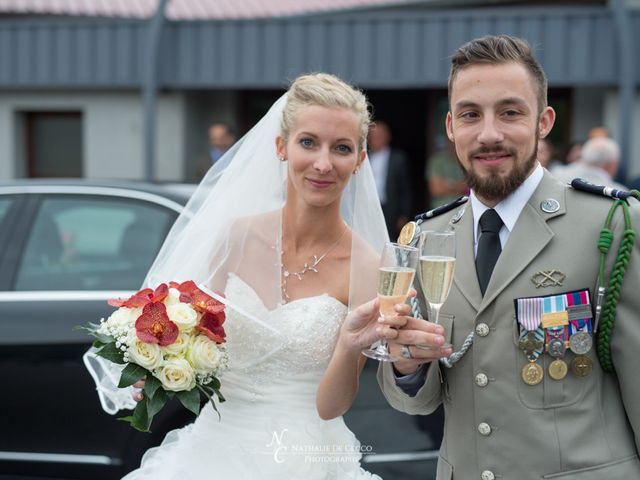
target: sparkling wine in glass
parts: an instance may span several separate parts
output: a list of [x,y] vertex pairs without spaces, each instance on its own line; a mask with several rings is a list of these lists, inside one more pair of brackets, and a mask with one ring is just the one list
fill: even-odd
[[[378,275],[378,295],[380,306],[380,313],[382,317],[392,317],[397,315],[394,309],[394,305],[405,302],[413,282],[418,262],[419,250],[413,247],[388,242],[384,247],[381,258]],[[367,357],[382,361],[397,361],[399,357],[391,355],[388,349],[386,338],[381,340],[362,352]]]
[[[421,288],[425,298],[429,304],[430,312],[429,319],[434,323],[438,323],[440,310],[447,298],[453,281],[456,255],[455,232],[451,231],[438,232],[434,231],[428,231],[423,233],[418,273]],[[451,347],[450,343],[445,343],[442,348]]]

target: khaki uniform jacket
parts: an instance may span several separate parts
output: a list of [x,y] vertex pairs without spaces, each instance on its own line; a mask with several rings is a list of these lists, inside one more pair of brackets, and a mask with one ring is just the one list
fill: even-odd
[[[498,480],[554,479],[559,480],[595,480],[640,479],[640,464],[637,447],[640,443],[640,256],[637,240],[624,281],[612,341],[612,351],[616,374],[606,374],[600,368],[594,347],[588,354],[595,367],[588,377],[578,377],[570,371],[562,381],[553,380],[546,371],[552,358],[545,352],[538,361],[545,371],[543,381],[534,387],[524,384],[520,372],[526,361],[524,352],[518,348],[514,302],[516,298],[555,294],[589,288],[593,304],[599,260],[597,242],[612,200],[576,191],[558,181],[545,171],[544,178],[521,213],[495,267],[484,297],[480,293],[474,262],[472,209],[468,203],[460,221],[452,222],[459,208],[428,221],[426,228],[440,230],[453,227],[457,234],[457,264],[451,292],[441,311],[442,322],[456,351],[471,331],[482,323],[489,327],[487,336],[476,335],[474,343],[464,357],[450,369],[434,363],[429,367],[425,383],[415,397],[410,397],[397,387],[390,364],[381,363],[378,379],[384,394],[394,408],[410,414],[430,414],[443,402],[445,411],[444,435],[438,463],[438,480]],[[537,272],[555,270],[567,275],[562,284],[537,289],[531,279]],[[622,214],[619,208],[614,221],[615,239],[605,267],[608,278],[622,233]],[[545,199],[556,199],[561,207],[555,212],[546,214],[540,206]],[[634,229],[640,229],[638,202],[631,200]],[[569,366],[574,354],[567,350],[565,360]],[[489,380],[483,387],[483,374]]]

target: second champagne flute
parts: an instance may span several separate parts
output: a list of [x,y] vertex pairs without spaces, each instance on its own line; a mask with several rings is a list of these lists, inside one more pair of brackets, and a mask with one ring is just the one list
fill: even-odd
[[[419,252],[417,248],[389,242],[385,244],[381,257],[378,278],[378,295],[380,306],[380,316],[385,317],[392,317],[397,315],[394,308],[396,304],[405,302],[413,282],[418,262]],[[382,361],[395,361],[399,358],[390,354],[388,348],[386,340],[382,338],[377,345],[362,351],[365,356]]]
[[[439,313],[441,308],[448,296],[453,280],[456,256],[455,231],[428,231],[423,233],[419,269],[419,279],[422,291],[429,305],[430,311],[429,320],[435,323],[439,323]],[[441,348],[451,347],[451,343],[445,343]]]

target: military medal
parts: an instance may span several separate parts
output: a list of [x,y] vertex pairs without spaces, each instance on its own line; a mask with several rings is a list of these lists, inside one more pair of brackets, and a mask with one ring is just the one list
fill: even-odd
[[550,356],[554,357],[554,360],[549,364],[548,371],[550,377],[555,380],[560,380],[564,379],[568,371],[567,363],[563,359],[566,349],[566,327],[562,326],[558,326],[556,327],[550,327],[546,329],[547,345],[547,350]]
[[522,378],[525,383],[532,386],[539,384],[543,378],[543,368],[538,364],[534,361],[530,361],[530,363],[526,364],[522,369]]
[[517,312],[516,316],[520,325],[520,334],[518,343],[518,347],[523,350],[528,361],[523,367],[521,373],[522,380],[526,384],[532,386],[539,384],[543,380],[544,374],[544,369],[537,363],[537,360],[544,349],[544,332],[540,325],[540,321],[542,313],[542,301],[538,298],[532,298],[530,299],[518,299],[516,302]]
[[550,363],[548,370],[550,377],[556,380],[562,380],[567,375],[568,369],[567,365],[562,359],[558,358]]
[[590,375],[593,369],[593,361],[589,357],[582,355],[578,355],[572,360],[571,365],[571,370],[576,376],[583,377]]
[[[524,350],[530,363],[522,368],[522,380],[529,385],[536,385],[543,380],[543,368],[534,363],[545,350],[553,359],[548,366],[548,375],[554,380],[558,381],[565,378],[570,367],[573,374],[579,377],[587,377],[593,371],[593,361],[586,354],[593,348],[592,321],[593,317],[588,290],[584,289],[561,294],[515,299],[516,315],[521,326],[521,330],[518,345],[520,349]],[[571,350],[576,356],[569,367],[564,359],[567,348]],[[552,275],[555,271],[541,272],[547,281],[557,280]],[[536,340],[542,341],[541,349]],[[561,280],[553,284],[561,285]]]
[[593,342],[592,338],[590,333],[584,331],[580,331],[573,334],[570,338],[569,343],[569,347],[574,354],[579,355],[583,355],[587,353],[591,350]]
[[403,245],[410,245],[414,238],[417,228],[417,224],[415,221],[411,221],[404,225],[404,226],[401,230],[398,239],[398,244]]

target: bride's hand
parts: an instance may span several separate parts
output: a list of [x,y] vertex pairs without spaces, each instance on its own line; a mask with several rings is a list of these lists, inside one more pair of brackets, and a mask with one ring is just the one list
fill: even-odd
[[142,391],[145,385],[145,381],[146,380],[142,379],[133,384],[134,389],[135,388],[140,390],[135,390],[132,394],[133,399],[137,402],[138,402],[142,401],[144,395]]
[[410,305],[404,304],[398,304],[395,308],[397,315],[393,317],[381,318],[379,311],[379,301],[377,298],[360,306],[348,314],[344,321],[341,329],[339,341],[349,350],[355,350],[359,351],[369,346],[383,337],[395,337],[397,334],[394,329],[403,327],[407,322],[407,315],[411,314],[411,309]]

